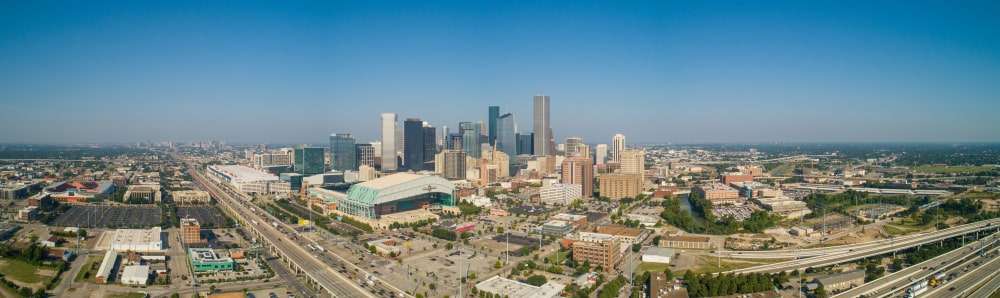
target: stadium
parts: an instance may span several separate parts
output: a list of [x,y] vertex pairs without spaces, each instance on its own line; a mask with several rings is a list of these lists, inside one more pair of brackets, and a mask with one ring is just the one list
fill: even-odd
[[454,185],[445,179],[437,176],[421,175],[409,173],[398,173],[351,186],[346,196],[338,198],[337,207],[338,211],[358,217],[376,220],[390,214],[442,206],[454,206],[455,202],[453,198]]

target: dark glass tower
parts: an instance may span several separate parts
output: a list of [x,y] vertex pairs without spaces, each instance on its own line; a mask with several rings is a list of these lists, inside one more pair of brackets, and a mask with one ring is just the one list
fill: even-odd
[[405,169],[415,171],[419,171],[423,170],[424,156],[424,136],[423,121],[417,118],[409,118],[404,121],[404,160],[403,164]]
[[350,134],[339,133],[330,136],[331,169],[335,171],[340,171],[357,170],[358,167],[355,140]]
[[496,140],[498,137],[498,120],[500,116],[500,110],[499,106],[488,106],[488,144],[495,145]]

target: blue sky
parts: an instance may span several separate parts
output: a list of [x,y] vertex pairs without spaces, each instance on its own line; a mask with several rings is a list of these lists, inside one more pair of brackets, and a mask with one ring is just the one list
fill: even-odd
[[580,135],[589,143],[607,143],[615,132],[625,133],[631,142],[765,142],[1000,141],[1000,4],[995,1],[928,2],[918,1],[689,1],[567,1],[563,2],[459,1],[423,3],[383,1],[326,1],[304,2],[207,1],[152,3],[146,1],[92,2],[7,1],[0,8],[0,142],[57,143],[220,139],[232,142],[323,143],[331,132],[351,132],[364,141],[376,139],[379,112],[398,112],[402,118],[418,117],[438,126],[486,119],[487,105],[500,105],[503,112],[514,112],[522,131],[531,128],[531,95],[542,92],[552,97],[552,126],[558,139]]

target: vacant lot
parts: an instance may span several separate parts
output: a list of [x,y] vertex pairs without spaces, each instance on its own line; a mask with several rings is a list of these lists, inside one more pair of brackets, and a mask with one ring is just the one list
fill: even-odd
[[3,273],[7,279],[21,286],[26,286],[34,288],[40,288],[47,282],[53,278],[55,274],[55,270],[30,264],[19,260],[0,260],[0,273]]
[[913,167],[914,171],[923,173],[940,174],[963,174],[961,173],[972,174],[979,173],[989,171],[995,167],[989,166],[957,166],[935,165],[922,165],[920,166]]
[[225,228],[229,227],[226,218],[218,208],[209,206],[196,206],[192,207],[177,207],[176,213],[179,218],[195,218],[203,228]]

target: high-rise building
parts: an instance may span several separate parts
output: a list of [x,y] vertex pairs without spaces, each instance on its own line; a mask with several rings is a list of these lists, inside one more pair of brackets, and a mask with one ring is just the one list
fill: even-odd
[[568,137],[565,142],[565,154],[567,157],[574,156],[587,156],[583,154],[586,146],[583,142],[583,139],[580,137]]
[[424,158],[424,136],[423,121],[416,118],[409,118],[404,121],[404,145],[405,143],[403,158],[404,163],[403,168],[414,171],[419,171],[423,170]]
[[297,173],[304,175],[314,175],[323,173],[325,167],[324,148],[320,147],[310,147],[300,146],[294,150],[294,168]]
[[598,144],[595,148],[595,158],[596,164],[601,165],[605,163],[607,159],[608,151],[608,145],[606,144]]
[[537,95],[533,97],[533,128],[534,138],[533,142],[535,155],[555,155],[555,150],[554,137],[550,125],[550,100],[549,96],[541,95]]
[[599,190],[602,197],[613,199],[634,198],[640,193],[642,186],[642,176],[639,174],[613,173],[611,174],[604,174],[599,177]]
[[497,126],[495,145],[497,149],[507,154],[508,157],[513,157],[518,154],[517,149],[516,131],[517,129],[515,119],[513,113],[508,113],[501,116],[497,119]]
[[460,133],[450,133],[446,138],[445,149],[458,150],[462,150],[463,146],[463,135]]
[[533,144],[534,134],[530,133],[521,134],[516,134],[517,144],[517,155],[527,154],[528,155],[534,155],[534,148]]
[[357,170],[357,157],[355,139],[349,134],[341,133],[339,134],[334,134],[330,136],[331,170],[340,171]]
[[622,134],[614,134],[612,141],[612,145],[610,155],[611,162],[620,163],[622,158],[621,154],[625,149],[625,136]]
[[645,173],[644,163],[645,151],[637,149],[626,149],[620,154],[621,158],[620,164],[622,173],[631,174],[637,174],[641,175]]
[[620,260],[620,242],[613,235],[584,232],[580,232],[571,246],[573,259],[579,264],[586,262],[595,267],[601,267],[607,272],[613,272],[615,268]]
[[480,158],[479,168],[480,176],[480,185],[486,185],[490,183],[497,182],[499,178],[508,177],[509,175],[509,167],[510,161],[508,155],[501,151],[495,150],[485,151],[482,158]]
[[499,106],[488,106],[488,143],[491,145],[496,145],[496,141],[498,137],[498,122],[500,115],[500,110]]
[[435,155],[435,168],[437,172],[447,179],[458,180],[466,179],[467,168],[466,164],[467,160],[465,152],[461,150],[445,150]]
[[582,196],[588,198],[592,196],[593,192],[594,177],[593,174],[593,166],[592,162],[588,157],[566,157],[562,163],[561,182],[567,184],[577,184],[582,186]]
[[481,127],[479,123],[467,122],[460,122],[459,126],[462,137],[462,148],[468,156],[475,158],[479,158],[481,155],[480,149]]
[[425,122],[423,128],[423,170],[430,171],[434,169],[434,164],[435,162],[434,157],[437,152],[437,145],[435,141],[437,132],[436,129]]
[[449,128],[447,125],[443,125],[440,134],[438,137],[437,145],[442,148],[447,148],[447,139],[450,133]]
[[381,167],[382,171],[393,171],[397,170],[396,142],[397,138],[396,126],[397,116],[395,113],[381,113],[381,160],[382,158]]
[[375,158],[376,157],[375,150],[373,144],[356,144],[355,147],[356,157],[355,159],[359,168],[361,164],[362,165],[366,165],[370,167],[374,168],[376,163]]
[[196,219],[192,218],[181,218],[180,223],[182,238],[182,243],[187,244],[198,244],[202,243],[202,239],[200,233],[200,224]]

